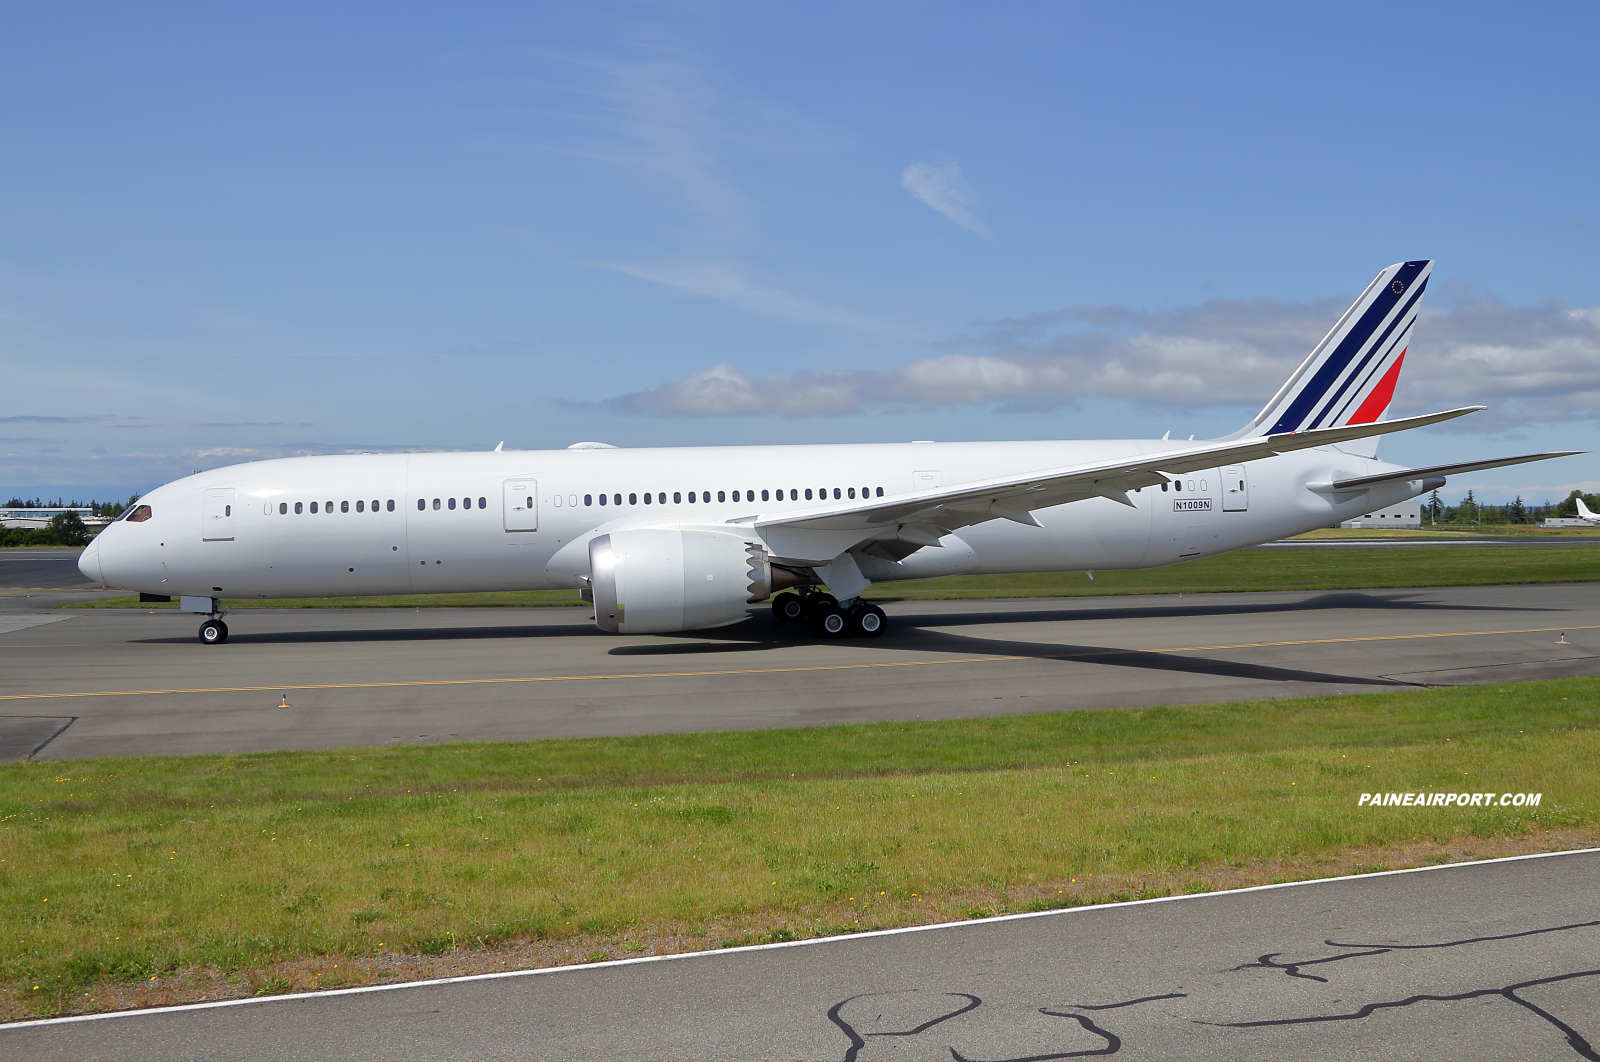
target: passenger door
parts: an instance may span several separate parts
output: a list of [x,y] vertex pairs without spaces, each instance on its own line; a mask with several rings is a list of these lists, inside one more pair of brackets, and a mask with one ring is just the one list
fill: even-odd
[[235,492],[233,488],[211,488],[203,491],[203,514],[202,535],[203,541],[232,541],[234,537],[234,517],[232,512]]
[[531,479],[505,480],[503,488],[504,526],[505,532],[533,532],[538,530],[537,494],[537,482]]

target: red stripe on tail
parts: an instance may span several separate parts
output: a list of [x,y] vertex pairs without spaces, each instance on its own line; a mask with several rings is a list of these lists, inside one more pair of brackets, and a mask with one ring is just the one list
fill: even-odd
[[1363,424],[1375,422],[1390,405],[1406,352],[1405,348],[1395,363],[1349,420],[1348,424]]

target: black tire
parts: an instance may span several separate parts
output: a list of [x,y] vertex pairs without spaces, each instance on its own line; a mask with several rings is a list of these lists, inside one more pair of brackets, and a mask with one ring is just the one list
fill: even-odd
[[228,629],[226,624],[220,620],[207,620],[200,626],[199,637],[203,644],[214,645],[224,643],[228,636]]
[[886,626],[886,617],[883,611],[875,605],[863,604],[851,614],[850,632],[852,637],[875,638],[881,636]]
[[794,623],[806,618],[806,608],[805,603],[798,594],[790,593],[781,593],[773,599],[771,607],[774,615],[778,621],[785,623]]
[[832,609],[837,610],[839,607],[837,599],[831,594],[824,592],[818,592],[808,596],[804,599],[809,613],[824,609]]
[[814,603],[809,619],[812,631],[820,637],[829,638],[843,637],[849,633],[851,623],[850,617],[835,605]]

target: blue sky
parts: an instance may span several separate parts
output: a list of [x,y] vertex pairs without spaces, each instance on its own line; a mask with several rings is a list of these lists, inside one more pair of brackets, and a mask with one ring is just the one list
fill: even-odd
[[[114,496],[238,459],[352,449],[546,448],[591,438],[619,444],[1221,435],[1247,420],[1379,268],[1428,256],[1440,261],[1396,397],[1396,415],[1482,400],[1490,412],[1384,443],[1383,456],[1425,464],[1545,448],[1600,448],[1600,72],[1596,5],[1011,5],[657,3],[596,5],[27,6],[13,9],[0,36],[0,492]],[[1600,486],[1600,457],[1462,476],[1451,489],[1532,500]]]

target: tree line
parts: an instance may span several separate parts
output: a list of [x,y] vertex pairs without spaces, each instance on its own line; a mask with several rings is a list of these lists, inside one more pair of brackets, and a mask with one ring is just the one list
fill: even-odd
[[1584,493],[1575,489],[1561,503],[1546,501],[1538,505],[1527,505],[1519,495],[1513,502],[1497,505],[1480,503],[1473,492],[1470,488],[1458,505],[1445,505],[1436,489],[1423,504],[1424,522],[1428,524],[1495,524],[1528,525],[1537,524],[1548,518],[1574,518],[1578,516],[1576,500],[1581,496],[1591,511],[1600,511],[1600,495]]
[[[52,517],[45,528],[0,528],[0,548],[31,546],[83,546],[95,535],[76,512],[64,512]],[[138,501],[136,493],[125,502],[91,503],[55,501],[29,500],[13,497],[5,506],[12,508],[89,508],[95,516],[114,520]]]

